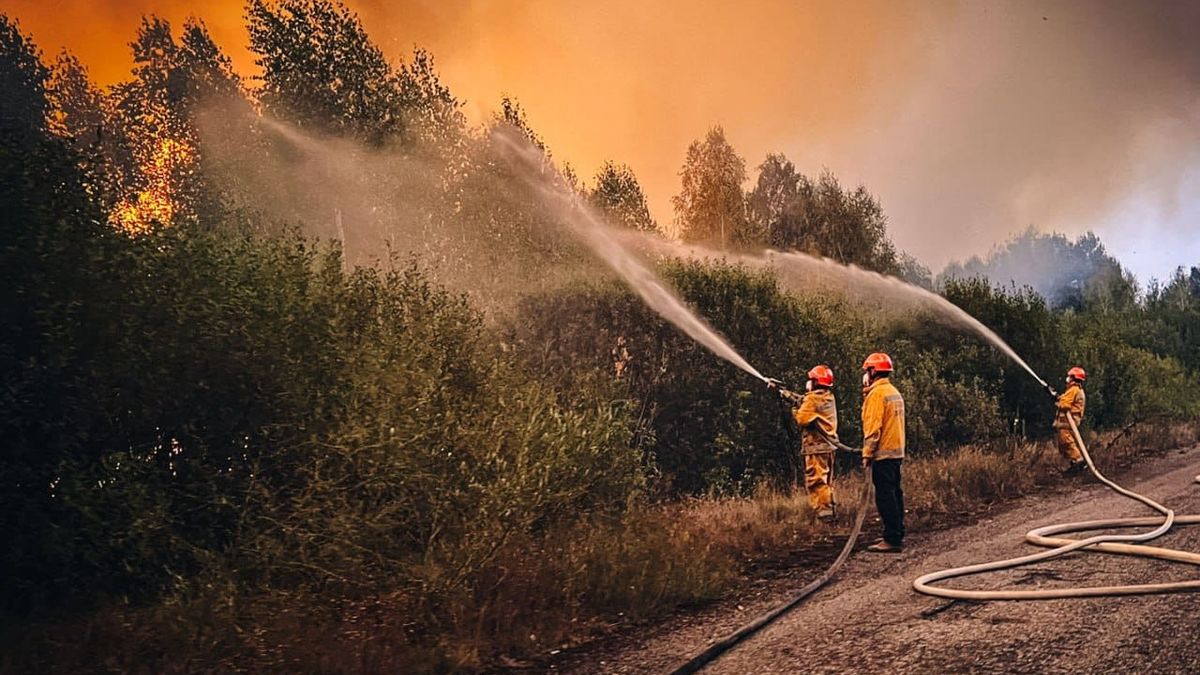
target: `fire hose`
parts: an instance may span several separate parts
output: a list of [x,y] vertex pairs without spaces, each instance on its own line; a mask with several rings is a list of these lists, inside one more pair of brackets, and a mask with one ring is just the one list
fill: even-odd
[[[1014,558],[948,569],[920,576],[913,583],[913,588],[920,593],[955,600],[1026,600],[1154,594],[1193,591],[1200,591],[1200,580],[1163,583],[1033,590],[971,590],[936,587],[931,584],[948,579],[1007,569],[1055,558],[1080,549],[1160,559],[1200,565],[1200,554],[1185,551],[1140,545],[1168,533],[1175,525],[1200,524],[1200,515],[1178,515],[1171,509],[1147,497],[1117,485],[1098,470],[1083,441],[1073,416],[1066,414],[1072,433],[1092,474],[1105,485],[1119,494],[1142,504],[1160,513],[1160,517],[1121,518],[1075,522],[1045,526],[1029,531],[1026,535],[1026,542],[1051,550]],[[1157,525],[1153,530],[1134,534],[1104,534],[1080,539],[1053,536],[1072,532],[1152,526]],[[1200,484],[1200,475],[1194,481]]]
[[[715,641],[705,649],[674,670],[671,675],[689,675],[698,671],[727,651],[774,621],[798,605],[830,581],[850,556],[861,532],[872,493],[872,470],[869,464],[864,470],[864,481],[850,533],[838,556],[822,574],[799,590],[787,601],[763,614],[724,637]],[[824,433],[818,426],[813,428],[840,451],[860,455],[860,450],[846,445]],[[784,400],[791,400],[785,395]]]
[[[1200,580],[1164,583],[1022,591],[984,591],[943,588],[930,585],[943,580],[1011,568],[1058,557],[1082,548],[1117,554],[1141,556],[1200,565],[1200,554],[1139,544],[1161,537],[1175,526],[1200,523],[1200,515],[1176,515],[1173,510],[1149,498],[1117,485],[1099,471],[1087,450],[1074,419],[1069,413],[1067,419],[1089,470],[1107,487],[1160,513],[1161,517],[1124,518],[1084,521],[1039,527],[1027,533],[1026,540],[1035,545],[1053,548],[1047,551],[1011,559],[948,569],[924,575],[912,583],[916,591],[933,596],[959,600],[1024,600],[1132,595],[1200,591]],[[794,608],[830,581],[850,556],[860,534],[872,492],[871,466],[865,468],[864,482],[851,531],[837,558],[822,574],[798,591],[793,597],[713,643],[673,671],[671,675],[688,675],[698,671],[724,653]],[[1155,529],[1139,534],[1121,535],[1117,534],[1099,535],[1080,540],[1053,536],[1070,532],[1150,526],[1159,525]],[[823,436],[840,450],[853,453],[860,452],[821,432]],[[1194,480],[1200,484],[1200,474]]]

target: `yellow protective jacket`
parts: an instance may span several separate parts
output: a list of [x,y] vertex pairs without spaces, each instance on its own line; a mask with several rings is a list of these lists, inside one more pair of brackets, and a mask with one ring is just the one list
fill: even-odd
[[834,452],[836,447],[826,437],[837,441],[837,414],[835,397],[832,391],[825,389],[815,389],[805,395],[800,405],[792,410],[793,418],[802,431],[803,454],[818,454]]
[[866,391],[862,409],[863,435],[863,457],[871,459],[884,459],[903,458],[905,453],[905,408],[902,396],[886,377],[875,381]]
[[1053,428],[1061,429],[1070,428],[1066,415],[1069,411],[1078,425],[1081,421],[1084,413],[1086,398],[1083,388],[1077,383],[1072,383],[1059,397],[1057,403],[1057,412]]

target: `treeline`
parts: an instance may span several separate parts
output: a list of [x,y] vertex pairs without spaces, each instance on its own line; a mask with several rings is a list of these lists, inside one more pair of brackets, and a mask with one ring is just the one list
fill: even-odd
[[930,282],[930,272],[911,256],[897,250],[888,237],[885,214],[877,199],[861,186],[851,190],[845,189],[828,170],[815,179],[799,173],[792,162],[781,154],[769,154],[761,164],[753,188],[747,193],[741,188],[748,178],[744,162],[727,140],[720,126],[710,129],[704,138],[690,144],[681,173],[681,192],[672,199],[676,217],[671,231],[685,241],[713,244],[721,248],[753,248],[765,246],[776,249],[800,251],[892,275],[926,287]]
[[[348,614],[368,605],[387,615],[388,654],[433,653],[432,662],[469,662],[446,637],[468,625],[481,642],[499,630],[506,551],[542,548],[556,556],[554,535],[582,522],[599,522],[619,540],[621,519],[655,500],[686,494],[744,494],[764,483],[788,485],[796,474],[796,444],[780,406],[761,385],[680,335],[617,283],[546,275],[590,264],[514,171],[491,131],[504,127],[549,152],[516,101],[505,99],[494,119],[473,130],[422,50],[398,65],[388,61],[348,9],[327,0],[251,1],[247,9],[252,46],[264,75],[249,89],[198,20],[176,35],[165,21],[148,17],[135,34],[133,79],[101,91],[69,54],[48,63],[14,21],[0,17],[0,217],[4,221],[0,253],[0,407],[3,608],[8,636],[34,618],[101,607],[205,603],[249,623],[229,651],[264,654],[263,634],[241,611],[268,598],[313,619],[314,631],[343,635]],[[940,327],[932,317],[877,312],[855,300],[785,292],[772,275],[716,263],[663,262],[663,275],[759,369],[797,384],[817,361],[834,366],[846,440],[855,441],[861,355],[884,348],[896,358],[916,456],[1010,435],[1044,436],[1054,411],[1034,381],[977,337]],[[1049,306],[1037,292],[975,280],[945,279],[939,291],[998,332],[1051,382],[1071,363],[1089,369],[1089,424],[1102,429],[1149,417],[1194,418],[1200,343],[1200,269],[1139,293],[1084,294],[1065,307]],[[672,224],[655,224],[633,171],[614,161],[585,186],[564,166],[565,181],[620,224],[734,248],[767,245],[819,254],[929,284],[929,273],[890,244],[881,205],[863,188],[845,190],[831,174],[807,178],[782,156],[768,156],[749,192],[744,163],[716,127],[687,151]],[[571,602],[605,596],[605,611],[620,611],[600,567],[591,567]],[[351,168],[323,174],[297,159],[307,147],[286,135],[294,132]],[[499,288],[520,300],[500,314],[482,303]],[[295,233],[289,224],[341,239],[341,247]],[[621,557],[608,550],[590,549],[581,567]],[[384,250],[390,253],[346,259],[344,249]],[[329,184],[351,199],[328,203]]]
[[1091,307],[1103,302],[1115,308],[1128,308],[1137,302],[1138,290],[1135,279],[1107,251],[1097,236],[1089,232],[1072,241],[1062,234],[1042,234],[1031,228],[989,253],[985,260],[976,255],[963,262],[953,262],[939,275],[942,280],[981,277],[1016,288],[1030,287],[1057,309],[1082,310],[1086,302]]
[[[254,0],[245,7],[250,47],[262,75],[245,82],[200,19],[188,19],[177,32],[164,19],[146,16],[130,42],[134,66],[130,78],[104,90],[90,80],[86,65],[66,51],[48,62],[27,63],[24,76],[43,93],[26,107],[13,100],[12,115],[47,121],[47,130],[77,152],[82,180],[109,223],[132,234],[172,225],[212,226],[234,220],[270,231],[282,223],[306,225],[310,233],[337,238],[363,262],[358,249],[378,250],[384,242],[420,234],[428,260],[487,275],[498,260],[507,273],[524,265],[503,262],[562,254],[562,241],[546,242],[546,216],[505,164],[491,134],[499,127],[511,128],[550,156],[551,152],[515,100],[505,98],[481,128],[469,127],[460,102],[439,78],[432,55],[418,48],[400,62],[389,61],[352,12],[334,0]],[[680,171],[681,185],[671,223],[655,223],[637,177],[627,165],[609,160],[588,183],[579,179],[568,164],[560,166],[569,184],[615,223],[725,247],[767,246],[807,252],[928,283],[929,272],[891,245],[882,206],[864,188],[846,189],[830,173],[805,177],[781,154],[768,155],[759,166],[754,186],[746,192],[747,166],[717,126],[690,146]],[[355,143],[310,159],[327,167],[314,168],[304,160],[308,149],[262,120],[278,120],[311,139],[345,139]],[[452,244],[462,234],[500,248],[485,256],[470,246]]]

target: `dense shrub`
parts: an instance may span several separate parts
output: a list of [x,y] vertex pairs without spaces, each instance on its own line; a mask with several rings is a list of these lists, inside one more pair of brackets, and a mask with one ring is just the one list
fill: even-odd
[[[585,373],[601,373],[623,386],[638,417],[637,437],[653,466],[675,490],[694,493],[751,490],[758,481],[788,482],[796,476],[798,458],[785,407],[760,381],[724,362],[648,310],[629,291],[617,286],[578,285],[559,291],[530,296],[523,301],[511,332],[519,349],[536,373],[569,389]],[[792,297],[782,292],[773,276],[733,266],[691,262],[664,264],[663,271],[684,297],[761,372],[801,387],[807,370],[818,362],[830,363],[837,372],[849,374],[848,383],[836,387],[838,394],[849,394],[841,404],[845,428],[856,429],[856,410],[862,397],[855,381],[862,337],[857,317],[836,301]]]
[[[1029,365],[1034,371],[1058,388],[1060,376],[1068,366],[1061,320],[1048,308],[1044,300],[1029,288],[997,287],[976,278],[946,282],[942,291],[946,298],[969,313],[1004,339]],[[948,336],[952,340],[942,372],[948,377],[964,382],[979,382],[997,396],[1003,417],[1012,427],[1023,428],[1035,436],[1049,428],[1054,416],[1054,407],[1049,402],[1048,395],[1031,376],[997,349],[977,336],[956,331]],[[934,334],[921,334],[916,337],[923,344],[946,342]]]
[[1122,337],[1132,317],[1125,313],[1095,313],[1069,316],[1065,340],[1075,361],[1088,365],[1088,421],[1101,428],[1119,426],[1147,416],[1179,420],[1193,418],[1200,409],[1200,405],[1187,393],[1197,386],[1197,374],[1186,370],[1175,357],[1133,346]]
[[[852,444],[859,440],[861,392],[857,382],[862,356],[877,349],[890,352],[898,366],[894,381],[907,399],[909,452],[917,454],[985,441],[1007,434],[1036,438],[1048,437],[1054,413],[1053,401],[1033,377],[980,336],[931,315],[875,314],[869,307],[815,294],[784,293],[772,275],[725,264],[671,261],[660,267],[683,297],[763,373],[800,385],[809,366],[825,362],[836,370],[841,437]],[[532,370],[564,391],[599,379],[619,388],[637,411],[636,441],[672,491],[687,493],[749,492],[759,480],[782,485],[797,478],[797,444],[783,406],[755,380],[684,337],[620,286],[580,283],[561,290],[530,295],[523,300],[509,333]],[[944,295],[992,328],[1057,389],[1063,388],[1058,374],[1077,362],[1089,369],[1087,424],[1106,429],[1149,415],[1185,420],[1196,408],[1186,397],[1170,394],[1196,381],[1175,359],[1128,345],[1118,335],[1128,317],[1105,308],[1085,313],[1054,313],[1032,290],[1003,289],[978,279],[947,281]]]
[[998,401],[992,390],[977,378],[965,382],[948,367],[949,356],[939,351],[915,351],[910,358],[905,358],[905,350],[901,350],[897,357],[904,368],[893,378],[905,397],[908,453],[922,454],[934,449],[947,449],[1000,436],[1005,432],[1005,421]]
[[[680,492],[748,491],[761,479],[783,484],[796,478],[797,448],[785,407],[752,378],[726,364],[649,312],[631,293],[617,286],[582,285],[529,297],[523,303],[513,333],[534,370],[567,385],[582,373],[602,373],[624,386],[640,412],[641,439],[654,464]],[[852,444],[861,437],[859,410],[862,398],[858,380],[863,355],[876,350],[889,350],[899,366],[894,380],[906,396],[910,412],[909,445],[917,453],[993,438],[1011,429],[1000,399],[1004,391],[995,373],[998,360],[1011,369],[986,343],[923,319],[898,321],[874,315],[862,306],[826,296],[786,294],[771,275],[727,264],[665,263],[663,270],[684,297],[759,370],[800,387],[810,366],[823,362],[832,366],[839,379],[834,389],[839,401],[840,434]],[[1048,422],[1053,412],[1044,392],[1035,385],[1041,409],[1037,420]],[[1008,298],[997,291],[997,305]]]
[[[71,268],[72,284],[42,283],[33,272],[13,278],[9,288],[33,318],[9,323],[5,353],[9,398],[0,422],[9,445],[2,460],[17,489],[5,493],[5,509],[17,515],[3,558],[10,607],[75,594],[150,597],[213,569],[233,569],[243,584],[339,583],[352,588],[398,578],[444,588],[461,585],[506,537],[591,511],[621,508],[641,483],[641,463],[630,445],[623,405],[585,395],[561,402],[490,341],[479,317],[462,299],[438,289],[414,266],[346,273],[336,251],[324,252],[295,237],[261,239],[229,233],[174,229],[135,239],[97,231],[73,244],[91,252]],[[22,222],[45,241],[68,221],[31,217]],[[5,263],[30,253],[9,247]]]

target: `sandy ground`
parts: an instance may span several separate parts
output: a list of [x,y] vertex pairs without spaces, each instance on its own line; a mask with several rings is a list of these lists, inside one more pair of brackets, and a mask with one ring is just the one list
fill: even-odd
[[[1023,543],[1024,532],[1040,525],[1110,517],[1150,515],[1145,508],[1104,488],[1090,478],[1081,478],[1076,488],[1026,498],[1020,505],[988,520],[933,533],[910,533],[907,550],[899,555],[856,553],[832,583],[808,601],[709,665],[703,672],[717,674],[818,672],[823,673],[868,673],[1023,672],[1058,673],[1107,672],[1200,673],[1200,593],[1134,597],[1018,602],[952,603],[913,592],[910,581],[930,571],[1024,554],[1038,550]],[[795,574],[746,589],[745,595],[628,635],[549,667],[551,672],[588,673],[667,673],[705,646],[782,601],[816,572],[802,569]],[[1103,585],[1200,578],[1195,566],[1095,553],[1080,553],[1013,571],[949,582],[966,588]],[[1123,475],[1120,482],[1185,514],[1200,514],[1200,486],[1192,481],[1200,469],[1200,446],[1151,460]],[[1158,545],[1200,552],[1200,526],[1185,526],[1154,542]],[[873,540],[876,526],[869,525],[864,540]]]

